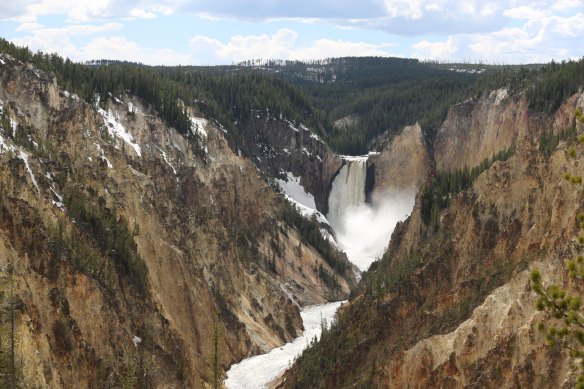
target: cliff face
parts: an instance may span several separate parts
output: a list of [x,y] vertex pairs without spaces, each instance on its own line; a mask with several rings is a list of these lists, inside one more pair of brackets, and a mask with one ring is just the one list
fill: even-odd
[[371,194],[372,203],[376,203],[385,197],[391,197],[397,195],[401,195],[413,198],[417,192],[427,179],[431,168],[430,157],[420,124],[404,127],[401,134],[397,135],[380,153],[371,157],[368,162],[368,169],[373,172],[373,186]]
[[474,101],[470,100],[456,105],[451,108],[445,121],[437,133],[434,148],[434,154],[437,170],[443,170],[450,171],[466,167],[471,168],[500,151],[507,149],[512,146],[517,139],[526,135],[528,123],[527,106],[527,101],[516,96],[510,97],[506,89],[501,89],[490,93]]
[[474,100],[470,100],[453,106],[449,111],[447,118],[438,131],[434,145],[434,154],[436,170],[445,171],[474,167],[497,153],[508,149],[518,142],[527,140],[536,141],[542,132],[551,130],[557,134],[571,126],[575,107],[578,103],[579,96],[574,96],[566,101],[556,113],[552,119],[541,114],[530,114],[527,100],[520,96],[509,96],[506,89],[499,89]]
[[258,115],[238,124],[238,129],[242,136],[242,152],[251,159],[260,169],[277,178],[285,178],[287,172],[291,172],[297,177],[301,177],[301,185],[314,196],[316,205],[319,211],[325,215],[328,211],[328,197],[334,175],[342,167],[342,159],[333,153],[321,139],[303,125],[296,126],[288,121],[271,117],[266,117]]
[[[323,341],[305,353],[287,375],[282,386],[299,388],[311,382],[313,387],[571,387],[574,381],[569,357],[558,348],[546,347],[542,334],[535,327],[545,317],[534,309],[535,295],[530,289],[528,275],[531,268],[538,267],[546,278],[544,284],[555,282],[577,293],[566,278],[563,260],[575,254],[574,237],[578,231],[576,216],[582,209],[581,191],[561,177],[567,172],[578,172],[584,160],[581,149],[573,160],[567,157],[568,141],[563,141],[548,158],[539,153],[538,135],[543,130],[557,132],[573,123],[574,107],[583,107],[584,97],[580,94],[567,100],[553,117],[544,117],[527,112],[525,102],[513,102],[500,113],[505,117],[524,116],[525,127],[516,132],[515,154],[506,161],[495,163],[474,181],[473,187],[454,196],[450,206],[441,212],[439,229],[426,226],[422,219],[419,198],[409,219],[397,226],[386,255],[364,275],[357,292],[341,311],[336,325],[323,336]],[[461,167],[473,160],[470,151],[459,149],[460,158],[437,157],[449,170]],[[459,121],[452,112],[447,122]],[[510,144],[502,142],[496,147],[507,148]],[[491,122],[502,122],[502,118],[492,117]],[[577,133],[584,130],[579,123]]]
[[[298,305],[343,298],[354,281],[351,274],[337,275],[338,287],[325,285],[315,271],[321,263],[328,272],[334,273],[316,249],[304,242],[299,252],[300,234],[280,219],[283,201],[259,178],[254,165],[231,151],[221,129],[193,114],[193,133],[182,137],[132,96],[101,96],[99,106],[93,106],[60,89],[52,76],[3,55],[0,70],[0,215],[0,265],[3,279],[13,285],[19,357],[25,383],[37,387],[117,387],[128,380],[137,380],[141,387],[202,387],[211,380],[215,338],[218,345],[221,370],[244,357],[278,345],[295,337],[302,329]],[[1,284],[6,297],[7,282]]]

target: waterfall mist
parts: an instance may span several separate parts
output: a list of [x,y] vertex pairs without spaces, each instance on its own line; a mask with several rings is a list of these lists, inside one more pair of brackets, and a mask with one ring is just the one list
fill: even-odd
[[414,198],[410,195],[396,195],[391,197],[385,197],[376,205],[363,204],[347,207],[340,218],[340,223],[333,227],[336,233],[336,238],[341,248],[345,251],[352,262],[362,271],[366,270],[373,261],[382,256],[390,240],[392,233],[397,222],[405,219],[411,211],[414,203]]
[[365,186],[367,163],[367,156],[363,157],[353,157],[345,159],[346,164],[342,167],[333,183],[329,199],[329,211],[327,218],[336,235],[336,239],[341,249],[345,251],[351,261],[361,270],[366,270],[373,261],[382,256],[397,222],[405,219],[411,211],[414,203],[414,196],[410,194],[398,194],[394,193],[383,196],[377,196],[373,205],[365,203]]

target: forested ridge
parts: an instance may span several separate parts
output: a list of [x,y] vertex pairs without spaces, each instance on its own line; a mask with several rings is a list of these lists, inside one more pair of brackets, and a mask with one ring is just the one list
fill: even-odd
[[[579,85],[584,83],[584,60],[543,65],[505,66],[474,64],[444,64],[399,58],[353,57],[308,62],[290,61],[249,61],[229,66],[149,66],[121,61],[99,60],[83,64],[70,61],[55,54],[35,53],[0,39],[0,50],[24,61],[29,61],[39,68],[53,73],[64,88],[91,102],[99,95],[132,93],[149,104],[170,124],[187,137],[190,133],[190,124],[184,106],[193,106],[203,115],[219,123],[229,132],[232,145],[238,145],[238,123],[254,115],[285,119],[297,124],[302,123],[325,139],[334,150],[346,154],[361,154],[367,152],[380,134],[390,138],[405,126],[419,122],[428,141],[432,142],[450,107],[454,104],[501,87],[508,88],[512,93],[525,91],[533,110],[552,113],[565,97],[576,92]],[[333,126],[334,122],[348,116],[357,117],[353,124],[346,126]]]

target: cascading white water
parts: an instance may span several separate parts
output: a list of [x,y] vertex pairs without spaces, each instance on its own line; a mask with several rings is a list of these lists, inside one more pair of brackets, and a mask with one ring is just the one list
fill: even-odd
[[[381,196],[374,207],[365,203],[366,195],[365,191],[368,155],[359,157],[343,157],[345,163],[334,180],[329,197],[329,211],[326,218],[311,207],[315,207],[313,196],[305,192],[299,183],[301,179],[288,172],[288,181],[279,180],[280,185],[289,198],[308,216],[316,214],[320,222],[328,222],[335,232],[337,242],[340,248],[346,252],[349,260],[362,270],[366,270],[375,259],[382,255],[397,221],[403,220],[412,209],[414,199],[412,195],[403,195]],[[249,358],[234,366],[227,372],[228,378],[225,382],[226,387],[230,389],[255,388],[267,388],[272,380],[285,369],[315,335],[320,333],[320,322],[324,317],[330,323],[340,302],[320,306],[306,307],[301,313],[305,327],[304,335],[289,343],[266,354]]]
[[366,270],[373,261],[382,255],[397,221],[403,220],[412,209],[414,199],[413,196],[380,196],[375,205],[365,204],[365,191],[368,155],[359,157],[344,157],[345,164],[334,179],[329,197],[329,211],[327,218],[335,233],[337,242],[342,250],[346,252],[350,260],[361,270]]
[[329,206],[327,218],[332,228],[338,233],[343,231],[343,222],[346,212],[350,212],[351,207],[357,207],[365,204],[365,192],[367,161],[367,156],[362,157],[355,157],[345,158],[345,164],[334,179],[329,197]]

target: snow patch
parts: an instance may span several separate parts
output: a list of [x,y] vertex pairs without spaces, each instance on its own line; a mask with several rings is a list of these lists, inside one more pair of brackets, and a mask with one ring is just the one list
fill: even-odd
[[138,106],[132,102],[131,101],[127,103],[128,109],[128,111],[131,113],[138,113],[142,112]]
[[[166,154],[162,149],[157,146],[153,144],[153,146],[159,150],[165,162],[169,165],[173,172],[176,177],[177,173],[177,172],[173,165],[172,165],[168,159]],[[178,178],[175,179],[178,181]]]
[[57,206],[58,208],[63,209],[64,205],[62,196],[61,196],[57,193],[53,187],[50,188],[52,192],[58,200],[59,201],[56,201],[52,200],[53,205]]
[[307,192],[304,188],[300,183],[301,177],[297,177],[291,172],[287,172],[287,180],[278,179],[276,180],[283,192],[297,202],[301,204],[306,207],[316,210],[316,206],[315,202],[314,197],[311,193]]
[[290,129],[291,129],[295,132],[299,132],[299,129],[294,126],[290,121],[286,121],[288,124]]
[[14,146],[10,145],[7,144],[4,138],[0,135],[0,154],[2,154],[5,152],[13,152],[17,149]]
[[494,97],[495,99],[494,104],[495,106],[500,105],[500,104],[504,98],[508,97],[508,90],[505,88],[503,88],[492,92],[491,91],[490,97],[492,98]]
[[191,125],[191,130],[193,134],[193,135],[197,135],[199,136],[204,140],[206,140],[208,135],[206,129],[207,123],[208,125],[208,120],[202,118],[190,117]]
[[142,338],[138,337],[139,336],[134,335],[132,339],[132,341],[135,347],[136,347],[142,342]]
[[327,323],[331,323],[337,310],[343,302],[334,302],[328,304],[311,306],[305,308],[301,311],[301,315],[305,329],[303,335],[297,338],[292,342],[288,343],[281,347],[274,348],[269,353],[248,358],[237,364],[232,365],[227,372],[227,379],[223,382],[228,389],[253,389],[268,388],[269,383],[285,370],[293,361],[308,345],[315,338],[319,339],[322,329],[321,324]]
[[13,135],[13,137],[16,137],[16,132],[18,127],[18,123],[14,120],[11,117],[10,120],[10,125],[12,129]]
[[28,159],[28,155],[20,149],[20,155],[19,157],[25,164],[26,169],[29,174],[30,177],[33,184],[36,188],[38,193],[40,194],[40,190],[37,183],[36,179],[29,165]]
[[69,98],[75,101],[78,101],[79,99],[78,95],[76,94],[72,94],[66,90],[62,91],[62,92],[65,97],[69,99]]
[[328,221],[324,215],[317,210],[314,197],[310,192],[305,191],[300,182],[301,177],[296,177],[292,172],[287,172],[287,180],[277,179],[277,181],[287,200],[297,207],[300,213],[307,218],[311,218],[313,215],[316,216],[318,222],[328,224]]
[[140,146],[136,143],[134,143],[134,139],[132,135],[124,128],[119,119],[119,115],[113,112],[109,109],[106,111],[98,107],[97,109],[104,119],[108,132],[114,137],[118,137],[120,138],[129,145],[133,147],[137,155],[140,157],[142,156]]
[[97,143],[95,143],[95,145],[97,149],[99,154],[99,158],[106,162],[108,168],[112,169],[113,167],[113,166],[109,160],[105,156],[105,154],[101,146]]

